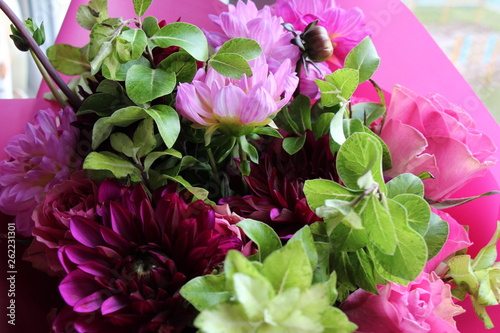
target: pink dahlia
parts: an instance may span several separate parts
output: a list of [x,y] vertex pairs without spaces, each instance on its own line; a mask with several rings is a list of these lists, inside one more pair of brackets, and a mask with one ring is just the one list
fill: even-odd
[[241,37],[253,39],[261,45],[268,65],[271,72],[275,72],[285,59],[290,59],[293,65],[298,61],[300,53],[298,48],[289,42],[294,37],[290,32],[286,31],[281,24],[284,21],[279,17],[273,15],[270,8],[266,5],[263,9],[258,10],[253,1],[250,0],[246,3],[240,0],[236,5],[228,5],[228,11],[222,13],[218,16],[214,15],[210,15],[212,21],[222,29],[222,32],[206,32],[207,38],[212,47],[219,47],[231,38]]
[[196,127],[208,127],[208,131],[212,132],[218,129],[232,135],[238,136],[242,135],[246,128],[265,125],[272,121],[270,117],[279,111],[290,100],[298,82],[296,74],[292,72],[292,65],[289,59],[285,59],[274,73],[268,72],[268,66],[262,57],[254,60],[252,65],[253,76],[248,78],[244,74],[241,79],[231,79],[216,72],[212,67],[206,73],[204,69],[199,69],[195,77],[191,83],[181,83],[178,88],[176,103],[177,109],[181,115],[194,122]]
[[70,325],[76,332],[101,332],[105,331],[134,332],[180,332],[190,323],[194,315],[178,292],[185,283],[196,276],[212,273],[223,261],[227,252],[231,249],[242,250],[242,240],[226,231],[219,233],[221,214],[216,214],[212,207],[200,201],[188,204],[175,193],[164,191],[155,196],[156,202],[152,203],[142,186],[128,187],[109,181],[100,189],[98,214],[102,217],[91,219],[81,216],[74,216],[70,219],[69,230],[76,244],[60,247],[59,257],[67,275],[58,286],[62,296],[68,306],[53,323],[53,332],[66,332],[66,326]]
[[363,12],[359,8],[346,9],[339,8],[334,0],[277,0],[273,8],[275,15],[282,17],[284,21],[293,25],[296,30],[303,32],[306,26],[313,21],[318,20],[318,25],[322,26],[326,29],[334,47],[334,51],[333,55],[327,62],[331,65],[331,69],[342,67],[346,56],[360,41],[370,34],[369,30],[367,29]]
[[372,294],[360,289],[350,295],[340,308],[359,329],[355,332],[364,333],[431,333],[435,332],[446,333],[458,333],[453,316],[463,313],[464,309],[453,302],[450,285],[446,284],[434,273],[421,273],[419,277],[405,286],[390,282],[384,286],[378,286],[379,295]]
[[73,111],[68,107],[56,113],[50,110],[42,110],[36,115],[34,124],[26,124],[25,133],[17,135],[10,140],[5,150],[10,157],[9,160],[0,161],[0,209],[3,213],[16,216],[16,224],[17,232],[24,236],[30,236],[34,223],[31,216],[35,207],[44,200],[45,195],[51,188],[69,178],[71,174],[81,167],[81,159],[75,151],[80,132],[69,124],[75,120]]
[[252,164],[250,175],[244,178],[250,189],[251,194],[242,197],[234,196],[221,199],[220,203],[228,204],[232,211],[243,217],[255,219],[267,223],[276,230],[279,235],[284,237],[292,234],[304,226],[322,220],[308,207],[303,190],[305,180],[318,178],[338,180],[335,169],[335,160],[329,149],[329,138],[327,134],[316,141],[311,131],[307,133],[307,140],[302,149],[294,155],[289,155],[282,147],[283,139],[273,138],[260,155],[259,164]]

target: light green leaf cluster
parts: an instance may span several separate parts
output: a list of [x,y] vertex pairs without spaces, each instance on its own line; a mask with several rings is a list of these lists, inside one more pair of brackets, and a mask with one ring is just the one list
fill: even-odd
[[236,251],[229,251],[225,261],[223,274],[198,277],[187,283],[181,290],[181,294],[201,312],[193,323],[203,332],[347,332],[353,332],[357,326],[350,322],[342,311],[332,306],[337,297],[335,272],[318,283],[314,275],[314,268],[318,262],[318,254],[308,227],[304,227],[282,248],[279,240],[272,230],[260,222],[248,220],[239,224],[249,233],[251,238],[258,241],[259,249],[267,254],[259,257],[262,262],[253,262]]
[[[386,184],[383,177],[383,159],[384,151],[381,144],[372,134],[362,131],[343,131],[343,135],[336,132],[331,139],[338,142],[337,171],[345,187],[333,181],[319,179],[306,181],[304,189],[308,204],[315,213],[325,220],[324,227],[315,226],[313,233],[316,240],[321,240],[328,249],[327,255],[333,264],[331,268],[337,272],[342,299],[347,296],[349,292],[359,287],[372,292],[377,293],[376,284],[391,281],[402,284],[407,284],[419,275],[427,261],[437,253],[444,243],[448,232],[446,223],[442,221],[431,213],[429,205],[423,197],[423,183],[418,177],[410,174],[400,175]],[[341,126],[342,115],[333,117],[332,128]],[[365,126],[359,123],[360,129]]]
[[494,327],[493,323],[486,310],[486,306],[496,305],[500,304],[500,265],[496,260],[498,255],[497,250],[497,244],[500,239],[500,220],[497,224],[497,229],[490,242],[482,249],[473,260],[469,255],[459,255],[452,258],[447,262],[449,269],[446,277],[453,278],[451,282],[457,286],[452,291],[453,296],[461,300],[463,300],[467,294],[469,294],[475,311],[479,318],[483,321],[486,328],[489,329]]

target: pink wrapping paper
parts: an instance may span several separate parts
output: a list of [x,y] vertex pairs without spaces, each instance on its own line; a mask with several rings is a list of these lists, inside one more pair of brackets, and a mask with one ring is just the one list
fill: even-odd
[[[391,91],[394,84],[401,84],[424,96],[433,91],[442,94],[452,102],[466,109],[476,121],[478,129],[490,136],[496,144],[500,147],[500,133],[499,126],[469,86],[411,12],[398,0],[337,0],[343,8],[358,6],[364,10],[368,24],[373,32],[373,39],[382,60],[381,65],[374,78],[384,90]],[[48,332],[48,327],[44,318],[48,310],[47,298],[55,293],[54,286],[36,295],[32,293],[34,286],[46,285],[47,279],[31,270],[25,263],[16,276],[24,281],[18,283],[25,288],[18,291],[18,310],[16,332]],[[473,254],[488,242],[499,218],[500,195],[477,200],[448,211],[461,223],[470,225],[471,240],[475,243],[471,248]],[[216,0],[185,0],[181,3],[173,0],[155,0],[146,14],[153,15],[168,22],[176,21],[179,17],[183,20],[211,30],[216,29],[207,17],[208,13],[220,13],[226,7]],[[12,136],[22,132],[26,122],[30,121],[38,110],[50,105],[40,97],[48,90],[43,84],[37,99],[23,100],[0,100],[0,148],[3,148]],[[74,17],[79,5],[86,4],[88,0],[73,0],[69,9],[57,42],[81,46],[88,42],[88,32],[79,26]],[[500,181],[500,163],[490,169],[485,177],[475,180],[459,190],[455,197],[461,197],[480,194],[492,190],[498,190]],[[456,317],[460,332],[493,332],[484,329],[482,324],[476,317],[469,303],[465,301],[462,305],[468,309],[467,313]],[[110,16],[134,17],[132,1],[110,0]],[[500,306],[489,311],[497,330],[500,330]],[[12,328],[2,319],[0,323],[0,332],[13,332]],[[17,261],[21,262],[22,252],[17,252]],[[0,297],[0,307],[4,308],[3,297]],[[0,158],[7,157],[2,149]],[[0,220],[4,221],[7,217],[0,215]],[[500,160],[500,150],[495,154]],[[29,316],[30,320],[20,320]],[[3,275],[0,284],[4,284]],[[2,296],[5,289],[2,285]]]

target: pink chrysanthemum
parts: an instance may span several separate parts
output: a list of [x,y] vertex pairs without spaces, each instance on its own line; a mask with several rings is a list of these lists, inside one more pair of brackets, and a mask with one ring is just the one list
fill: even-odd
[[365,19],[363,12],[359,8],[346,9],[339,8],[334,0],[277,0],[274,8],[274,14],[282,17],[284,21],[293,25],[296,30],[303,31],[308,24],[319,19],[318,25],[323,26],[327,31],[331,39],[334,50],[334,55],[327,61],[333,69],[343,67],[343,62],[348,53],[363,39],[370,34],[366,26]]
[[0,161],[0,209],[3,213],[16,216],[16,225],[18,233],[25,236],[30,236],[33,223],[31,216],[34,209],[38,203],[42,202],[46,192],[56,185],[69,178],[71,174],[81,167],[81,159],[75,152],[78,139],[78,130],[69,124],[73,121],[74,113],[69,107],[56,113],[50,110],[41,110],[35,117],[35,123],[26,125],[24,134],[17,135],[10,140],[5,150],[10,157],[9,160]]
[[244,128],[267,125],[271,120],[270,116],[278,112],[290,99],[298,83],[298,78],[292,70],[292,65],[289,59],[284,60],[275,73],[268,72],[268,67],[263,58],[254,59],[252,68],[253,76],[248,78],[244,74],[241,79],[231,79],[216,72],[212,67],[206,73],[204,69],[199,70],[191,83],[183,83],[179,85],[177,97],[177,109],[181,115],[194,122],[196,127],[208,127],[209,134],[217,129],[232,135],[238,136],[244,134]]
[[289,41],[294,37],[290,32],[286,31],[281,24],[284,21],[279,17],[273,15],[270,8],[266,5],[263,9],[258,10],[254,3],[250,0],[246,4],[241,0],[235,5],[228,5],[228,12],[224,12],[218,16],[214,15],[210,15],[213,22],[221,28],[223,32],[206,32],[207,38],[212,47],[219,47],[231,38],[241,37],[254,39],[261,45],[268,65],[271,72],[276,72],[282,62],[289,58],[294,65],[298,60],[300,53],[298,48]]

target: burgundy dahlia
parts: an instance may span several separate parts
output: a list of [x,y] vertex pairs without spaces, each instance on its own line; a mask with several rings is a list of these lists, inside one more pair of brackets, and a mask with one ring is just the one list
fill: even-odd
[[244,178],[250,189],[251,194],[242,197],[234,196],[221,199],[221,203],[229,204],[230,209],[240,216],[255,219],[267,223],[275,229],[281,237],[292,234],[302,227],[321,220],[308,206],[303,191],[303,187],[306,180],[319,178],[337,180],[334,158],[330,151],[328,134],[316,140],[311,132],[307,132],[306,142],[301,150],[293,155],[289,155],[282,147],[283,139],[273,138],[271,143],[263,149],[258,164],[252,164],[250,175]]
[[[224,259],[230,249],[242,250],[242,241],[232,233],[219,233],[217,220],[226,218],[216,213],[212,207],[200,201],[188,204],[175,193],[168,191],[159,194],[153,204],[141,186],[130,187],[106,180],[99,189],[98,218],[91,219],[83,216],[72,216],[69,223],[69,230],[76,243],[59,248],[59,258],[67,274],[59,286],[62,297],[70,308],[64,309],[53,323],[53,332],[66,332],[67,324],[77,332],[182,332],[193,318],[193,314],[186,306],[186,302],[177,291],[189,280],[197,276],[211,273]],[[234,217],[228,216],[226,220],[230,222]]]

